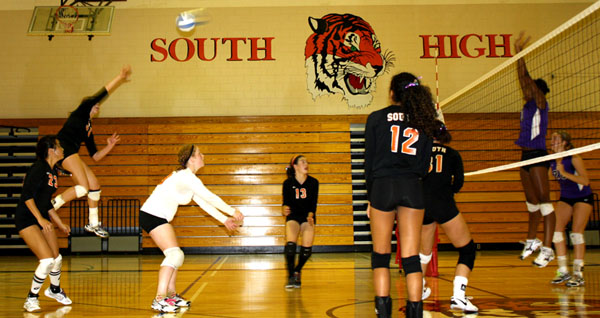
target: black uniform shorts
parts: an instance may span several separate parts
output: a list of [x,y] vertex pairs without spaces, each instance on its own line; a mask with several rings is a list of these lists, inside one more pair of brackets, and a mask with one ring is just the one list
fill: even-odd
[[[522,150],[521,162],[522,161],[532,159],[545,156],[549,153],[545,150],[541,150],[537,149],[539,150]],[[523,166],[520,168],[529,171],[529,169],[533,167],[540,166],[548,168],[550,167],[550,161],[542,161],[544,162],[539,162],[534,164]]]
[[374,179],[371,189],[370,198],[370,203],[372,207],[381,211],[394,211],[399,206],[417,209],[424,209],[424,196],[422,179],[413,175],[407,176],[385,177]]
[[453,198],[447,199],[443,199],[430,197],[426,197],[425,202],[425,212],[423,222],[424,226],[435,222],[439,224],[443,224],[451,220],[456,217],[460,213]]
[[559,200],[571,206],[574,206],[575,204],[580,202],[589,204],[593,206],[594,199],[594,195],[592,194],[590,194],[590,195],[578,198],[570,198],[560,197]]
[[139,223],[140,227],[148,233],[149,233],[154,229],[159,226],[163,224],[167,224],[168,222],[166,219],[158,217],[140,210],[139,221]]
[[63,149],[64,157],[65,159],[74,154],[77,154],[79,151],[80,146],[76,145],[71,142],[67,142],[65,141],[59,140],[61,145]]
[[[286,217],[286,223],[291,220],[298,222],[301,226],[302,223],[308,222],[307,219],[308,215],[306,213],[306,215],[298,213],[291,213],[287,216]],[[313,217],[315,226],[317,223],[316,213]]]
[[[36,225],[41,229],[42,229],[34,215],[29,211],[18,211],[15,216],[15,226],[18,232],[32,225]],[[43,216],[46,220],[50,219],[48,214],[46,213],[47,214],[42,213],[42,218]]]

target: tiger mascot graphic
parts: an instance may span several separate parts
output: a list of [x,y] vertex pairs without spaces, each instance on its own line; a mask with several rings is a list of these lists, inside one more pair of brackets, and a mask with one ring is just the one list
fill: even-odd
[[361,108],[368,106],[373,99],[371,93],[375,91],[377,78],[393,66],[393,54],[389,52],[382,54],[380,43],[369,23],[359,17],[349,14],[328,14],[319,19],[309,16],[308,22],[313,32],[306,41],[305,54],[305,64],[307,75],[307,87],[314,100],[319,96],[338,93],[342,95],[350,107]]

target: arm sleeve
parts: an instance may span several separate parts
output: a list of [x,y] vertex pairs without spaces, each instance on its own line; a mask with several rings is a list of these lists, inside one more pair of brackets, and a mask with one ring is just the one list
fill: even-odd
[[316,216],[316,214],[318,199],[319,188],[319,184],[318,180],[315,179],[315,183],[313,191],[314,196],[313,194],[311,205],[311,210],[308,212],[314,212]]
[[365,129],[365,143],[364,166],[365,178],[366,182],[367,192],[367,200],[371,201],[370,200],[372,181],[372,163],[376,145],[375,146],[376,138],[372,121],[373,121],[373,113],[368,117]]
[[190,178],[189,183],[194,193],[193,200],[202,208],[208,213],[222,223],[228,218],[224,216],[215,209],[217,209],[232,216],[235,212],[235,209],[230,206],[226,203],[219,197],[206,188],[200,179],[194,176]]
[[93,133],[90,133],[90,135],[84,141],[90,157],[93,157],[96,152],[98,151],[95,142]]
[[464,183],[464,169],[462,159],[460,155],[457,151],[454,152],[455,164],[455,169],[454,178],[453,180],[452,189],[454,193],[458,193],[462,187]]
[[43,169],[40,169],[39,166],[34,164],[29,171],[26,176],[24,180],[21,196],[24,202],[30,199],[34,199],[38,186],[42,182],[48,182],[50,181],[43,178],[45,178]]
[[293,201],[293,199],[289,190],[289,184],[288,180],[290,179],[287,179],[283,184],[282,189],[283,205],[290,206],[291,208]]
[[108,96],[108,92],[105,87],[106,86],[102,86],[100,90],[93,95],[91,97],[92,106],[102,101]]
[[102,101],[108,96],[108,92],[104,86],[100,90],[93,95],[88,97],[84,98],[82,102],[74,112],[77,116],[85,118],[89,118],[89,114],[93,106]]

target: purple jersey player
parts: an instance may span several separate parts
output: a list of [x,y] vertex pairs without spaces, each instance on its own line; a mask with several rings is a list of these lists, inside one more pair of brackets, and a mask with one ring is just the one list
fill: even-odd
[[[578,154],[557,159],[558,160],[551,162],[552,172],[560,184],[560,197],[556,211],[556,225],[553,240],[557,252],[558,268],[557,274],[551,282],[556,285],[565,282],[567,287],[578,287],[584,285],[583,272],[585,249],[585,242],[583,234],[593,207],[593,195],[589,183],[589,179],[582,159]],[[570,135],[562,131],[552,134],[552,150],[557,153],[573,148]],[[571,276],[567,267],[567,248],[563,233],[569,221],[572,221],[572,231],[569,235],[574,248],[573,275]]]
[[[548,172],[549,162],[543,161],[521,167],[520,176],[525,194],[527,207],[529,212],[528,233],[524,248],[520,256],[522,260],[528,257],[541,246],[541,250],[538,256],[532,263],[539,267],[544,267],[554,259],[554,253],[551,247],[552,234],[555,226],[555,216],[553,206],[550,202]],[[533,80],[527,70],[525,62],[523,58],[517,61],[518,78],[525,104],[521,113],[520,130],[519,138],[515,143],[521,147],[522,151],[521,161],[542,157],[548,154],[546,150],[546,135],[548,123],[548,104],[545,96],[549,91],[546,82],[541,79]],[[522,51],[529,41],[530,37],[525,38],[523,31],[514,44],[516,53]],[[539,222],[542,215],[544,219],[544,239],[543,244],[536,236]]]

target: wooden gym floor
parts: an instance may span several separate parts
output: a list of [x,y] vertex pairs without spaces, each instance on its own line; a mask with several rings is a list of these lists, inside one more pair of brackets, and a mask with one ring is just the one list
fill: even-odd
[[[313,255],[303,270],[302,288],[285,291],[285,263],[281,254],[223,255],[187,255],[178,277],[179,292],[194,303],[189,310],[176,314],[159,315],[149,308],[155,293],[158,268],[164,257],[157,255],[106,255],[64,256],[61,285],[73,302],[72,306],[63,306],[40,294],[41,313],[25,313],[22,307],[38,261],[32,256],[0,256],[0,294],[5,303],[0,310],[0,317],[42,317],[46,318],[109,317],[223,317],[374,317],[373,294],[370,264],[370,253],[318,253]],[[439,278],[426,278],[433,291],[432,295],[425,303],[425,317],[600,317],[600,250],[591,248],[586,256],[585,287],[571,288],[549,284],[557,268],[555,261],[546,268],[540,269],[531,266],[532,257],[524,261],[517,259],[518,251],[479,251],[467,292],[474,304],[480,308],[480,315],[467,315],[449,309],[454,268],[457,257],[456,252],[441,252],[439,259]],[[392,296],[396,310],[405,303],[403,277],[396,266],[392,266]],[[404,317],[401,310],[393,317]],[[49,285],[46,281],[43,290]]]

